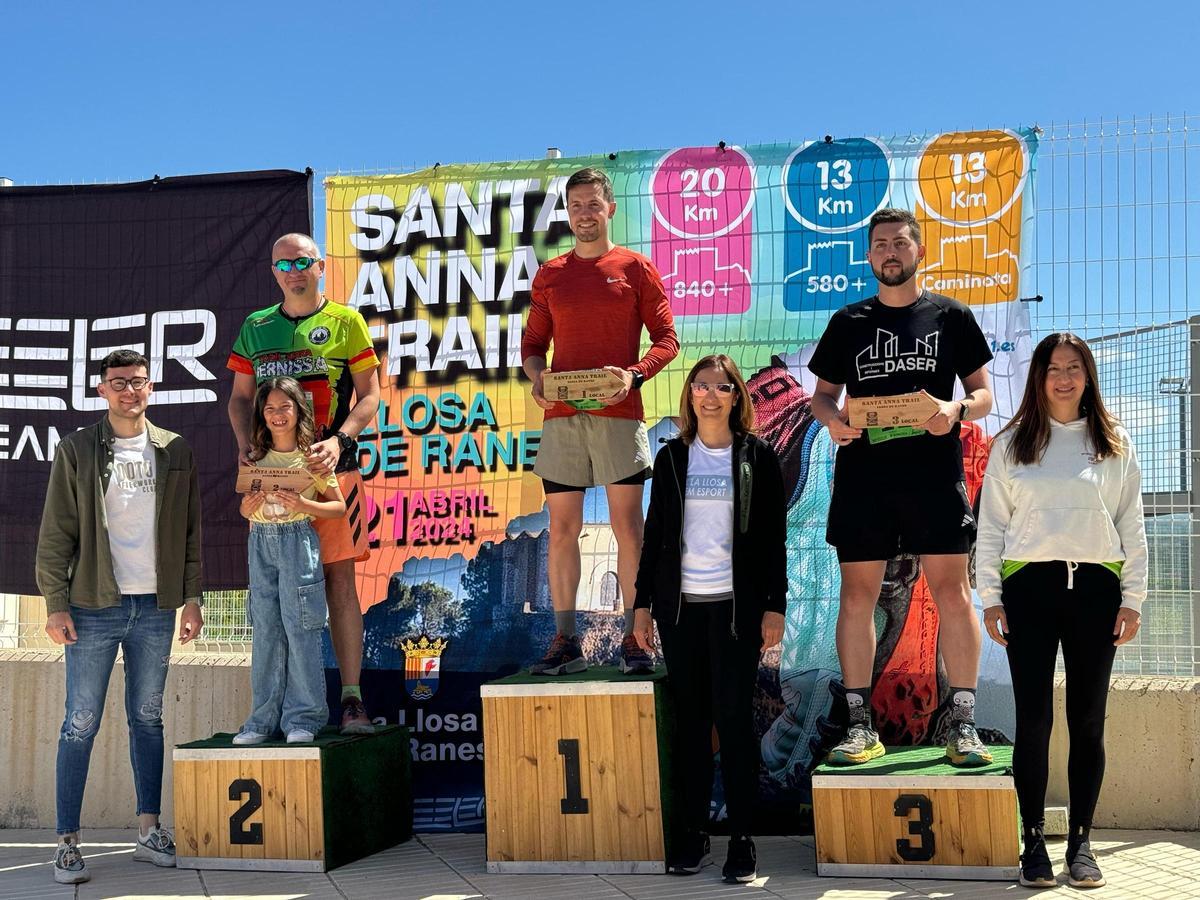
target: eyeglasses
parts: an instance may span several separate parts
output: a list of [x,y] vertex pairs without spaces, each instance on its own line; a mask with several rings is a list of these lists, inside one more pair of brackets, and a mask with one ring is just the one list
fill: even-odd
[[735,385],[730,383],[721,383],[711,384],[707,382],[699,381],[693,381],[690,386],[692,393],[696,395],[704,395],[715,389],[719,393],[725,395],[729,395],[733,393],[735,389]]
[[112,390],[119,393],[124,391],[128,387],[132,387],[135,391],[143,389],[146,385],[150,383],[150,379],[145,377],[136,377],[127,379],[119,378],[106,379],[106,382]]
[[304,271],[314,265],[318,260],[317,258],[304,256],[290,260],[286,259],[281,259],[273,262],[272,267],[282,273],[288,273],[294,268],[298,271]]

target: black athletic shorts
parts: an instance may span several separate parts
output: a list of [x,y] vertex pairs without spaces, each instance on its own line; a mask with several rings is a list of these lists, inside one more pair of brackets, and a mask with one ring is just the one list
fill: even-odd
[[[585,492],[589,487],[563,484],[543,478],[542,481],[545,494],[572,492]],[[619,485],[638,485],[643,484],[650,478],[652,471],[649,467],[631,476],[611,483]]]
[[826,536],[827,542],[836,548],[839,563],[888,560],[902,553],[922,555],[967,554],[975,537],[976,521],[967,496],[964,482],[954,482],[918,489],[909,487],[884,489],[835,486],[830,506]]

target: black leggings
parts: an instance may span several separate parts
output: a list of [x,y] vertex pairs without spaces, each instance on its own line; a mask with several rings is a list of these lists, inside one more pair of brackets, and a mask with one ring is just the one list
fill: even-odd
[[1070,576],[1073,586],[1068,588],[1069,566],[1065,561],[1029,563],[1004,580],[1002,599],[1009,630],[1007,652],[1015,699],[1016,733],[1014,744],[1014,778],[1022,818],[1026,828],[1043,825],[1048,769],[1048,755],[1053,717],[1053,683],[1057,651],[1061,641],[1066,675],[1066,713],[1069,741],[1068,776],[1071,827],[1090,828],[1103,777],[1105,765],[1103,734],[1109,680],[1115,653],[1113,630],[1121,601],[1120,580],[1114,573],[1098,564],[1080,563]]
[[707,831],[713,783],[712,732],[714,717],[720,743],[721,768],[730,833],[750,835],[756,796],[760,757],[754,735],[753,702],[761,645],[761,633],[730,635],[731,600],[709,603],[684,603],[678,626],[673,620],[658,620],[658,629],[667,670],[669,694],[676,717],[676,732],[673,750],[675,798],[681,807],[681,824],[689,831]]

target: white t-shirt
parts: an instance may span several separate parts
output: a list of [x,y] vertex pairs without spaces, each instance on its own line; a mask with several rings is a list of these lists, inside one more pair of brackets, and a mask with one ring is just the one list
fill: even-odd
[[698,437],[690,444],[685,493],[681,579],[681,591],[688,594],[707,595],[730,592],[733,588],[732,563],[732,544],[734,521],[734,495],[732,473],[732,446],[719,449],[707,448]]
[[144,431],[134,438],[115,438],[113,445],[113,467],[105,497],[109,539],[116,581],[121,594],[153,594],[157,592],[155,519],[156,515],[156,485],[154,447],[149,443],[148,432]]

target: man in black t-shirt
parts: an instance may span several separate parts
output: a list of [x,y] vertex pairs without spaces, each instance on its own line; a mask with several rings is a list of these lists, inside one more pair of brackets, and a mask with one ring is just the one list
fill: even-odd
[[[869,260],[880,285],[878,296],[843,307],[831,318],[808,366],[818,380],[811,409],[838,447],[826,538],[837,550],[842,577],[836,641],[851,714],[846,738],[829,753],[830,763],[863,763],[885,753],[870,717],[870,688],[876,643],[874,611],[888,559],[903,553],[918,554],[940,619],[939,643],[949,677],[955,710],[946,755],[955,765],[984,765],[993,759],[974,728],[974,704],[981,636],[968,585],[967,560],[976,525],[965,490],[959,422],[986,416],[993,404],[986,365],[993,355],[969,307],[949,298],[920,289],[915,274],[925,252],[916,218],[906,210],[882,209],[873,214],[869,228]],[[939,403],[939,411],[919,427],[852,429],[839,403],[844,388],[849,397],[887,396],[924,390]],[[962,381],[965,398],[952,401],[956,381]]]

